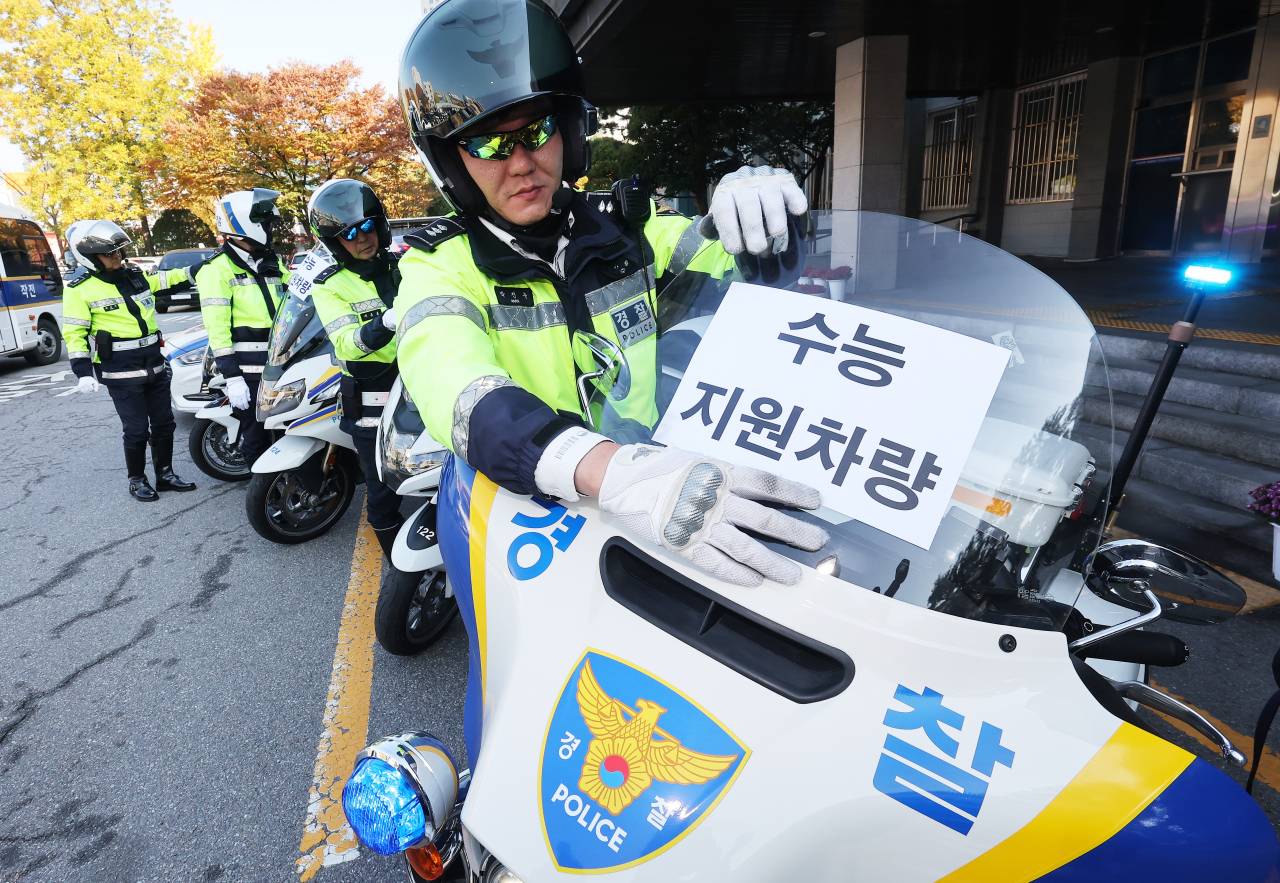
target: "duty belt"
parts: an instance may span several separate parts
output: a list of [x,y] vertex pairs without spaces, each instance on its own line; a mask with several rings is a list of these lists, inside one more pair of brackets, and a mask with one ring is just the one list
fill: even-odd
[[384,406],[388,403],[389,392],[385,391],[381,392],[361,392],[361,404],[364,406]]
[[[112,344],[112,350],[116,352],[136,349],[152,345],[160,341],[160,336],[158,332],[141,338],[121,341],[113,339]],[[128,376],[146,376],[144,375],[136,375],[129,372],[122,372]]]
[[231,348],[233,352],[266,352],[269,346],[268,342],[235,342]]
[[246,365],[241,365],[240,370],[242,374],[246,374],[251,373],[258,374],[263,372],[265,365],[253,365],[250,364]]
[[143,378],[161,374],[165,371],[165,365],[161,364],[153,369],[140,369],[125,371],[101,371],[100,376],[102,380],[113,380]]

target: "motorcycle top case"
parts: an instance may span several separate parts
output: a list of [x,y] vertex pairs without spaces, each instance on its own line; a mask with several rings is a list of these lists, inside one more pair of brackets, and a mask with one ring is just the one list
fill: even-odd
[[[472,585],[473,643],[483,687],[483,737],[462,819],[467,831],[527,883],[595,873],[630,881],[1004,881],[1277,880],[1280,842],[1258,806],[1226,775],[1181,749],[1108,714],[1074,673],[1062,634],[967,620],[911,605],[807,569],[800,585],[739,588],[710,579],[677,556],[639,541],[619,543],[626,530],[590,502],[560,504],[515,496],[458,463],[441,488],[440,533],[463,537],[467,573],[450,574]],[[686,628],[677,611],[694,595],[718,600]],[[1000,648],[1005,634],[1017,638],[1012,653]]]

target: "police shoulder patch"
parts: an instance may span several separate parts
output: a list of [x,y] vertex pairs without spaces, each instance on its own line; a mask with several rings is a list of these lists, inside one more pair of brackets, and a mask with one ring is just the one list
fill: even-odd
[[66,283],[67,287],[73,288],[83,283],[92,277],[87,273],[86,273],[78,278],[77,278]]
[[408,234],[404,237],[405,243],[415,248],[429,252],[435,251],[443,242],[467,232],[464,219],[457,217],[441,217],[433,219],[425,226]]

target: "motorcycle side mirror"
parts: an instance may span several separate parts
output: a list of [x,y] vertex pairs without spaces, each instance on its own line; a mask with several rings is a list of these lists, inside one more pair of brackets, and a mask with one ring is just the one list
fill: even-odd
[[588,421],[595,428],[591,405],[592,395],[588,388],[589,384],[615,401],[626,399],[631,387],[631,372],[624,352],[615,342],[595,332],[575,331],[574,336],[573,354],[579,372],[578,387],[581,402]]
[[1193,624],[1210,624],[1224,621],[1236,615],[1248,600],[1245,592],[1233,581],[1210,565],[1188,554],[1139,539],[1133,538],[1111,541],[1100,546],[1086,559],[1085,566],[1089,588],[1102,599],[1145,613],[1152,608],[1142,592],[1147,588],[1160,598],[1166,619]]

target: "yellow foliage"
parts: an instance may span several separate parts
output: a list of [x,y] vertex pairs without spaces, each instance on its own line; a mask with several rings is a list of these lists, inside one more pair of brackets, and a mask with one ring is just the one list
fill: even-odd
[[217,61],[209,28],[181,24],[171,15],[167,0],[0,0],[0,40],[7,48],[0,56],[0,127],[31,161],[35,181],[25,203],[59,232],[74,219],[87,216],[144,222],[153,198],[154,176],[164,165],[162,134],[164,123],[194,91],[195,84]]

